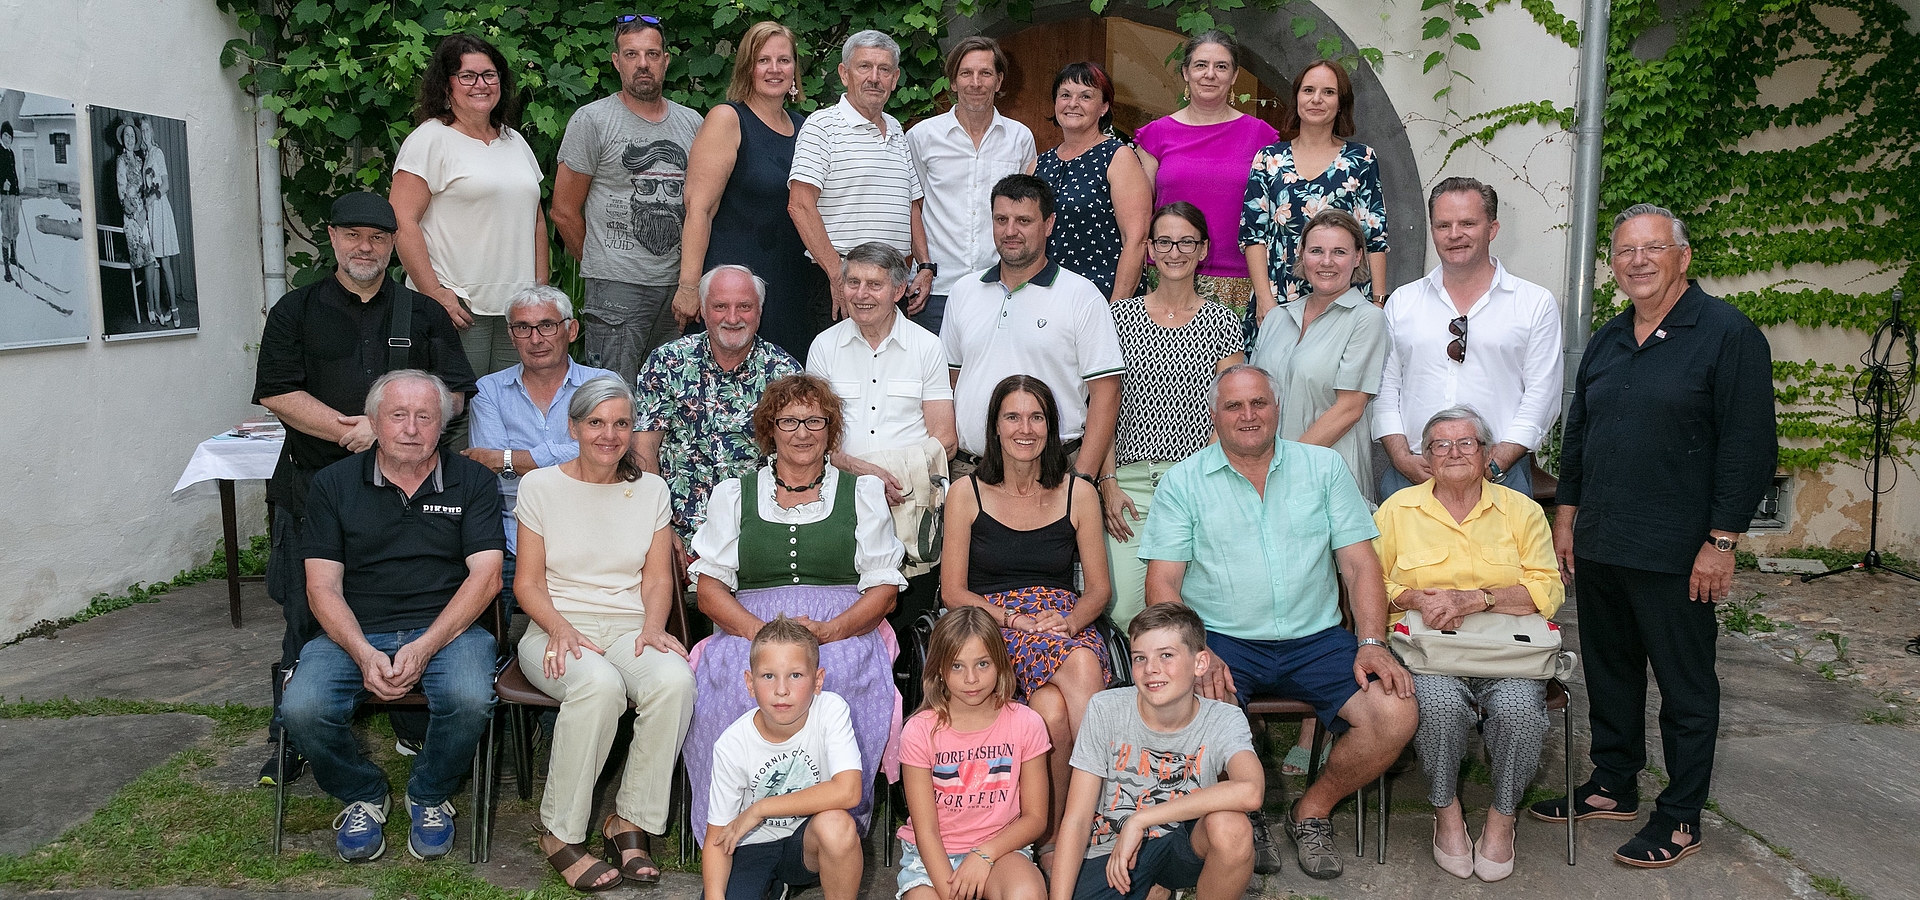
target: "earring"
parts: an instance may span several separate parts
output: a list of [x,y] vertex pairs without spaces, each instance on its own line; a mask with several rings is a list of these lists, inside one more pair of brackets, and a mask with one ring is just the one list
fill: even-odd
[[1183,104],[1190,103],[1190,89],[1184,87],[1181,100]]
[[800,88],[799,88],[797,78],[790,87],[788,94],[789,98],[796,101],[800,95]]

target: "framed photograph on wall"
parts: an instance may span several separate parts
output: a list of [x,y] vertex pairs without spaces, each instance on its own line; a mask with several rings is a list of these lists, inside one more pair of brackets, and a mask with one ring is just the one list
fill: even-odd
[[89,106],[95,200],[95,231],[101,288],[102,320],[106,341],[195,333],[199,325],[186,128],[182,120],[100,106]]
[[4,280],[0,282],[0,350],[87,342],[92,334],[91,318],[85,306],[87,262],[80,190],[81,172],[76,105],[72,101],[0,87],[0,262],[4,262]]

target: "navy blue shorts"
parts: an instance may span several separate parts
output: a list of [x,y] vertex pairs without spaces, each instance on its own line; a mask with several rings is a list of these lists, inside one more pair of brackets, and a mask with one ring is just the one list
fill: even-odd
[[794,888],[819,884],[819,874],[806,868],[804,858],[804,837],[811,817],[802,821],[795,833],[776,841],[736,846],[725,895],[727,900],[764,900],[770,886],[775,883],[782,883]]
[[1343,734],[1350,725],[1337,714],[1359,688],[1352,673],[1359,643],[1353,633],[1335,625],[1313,635],[1290,640],[1247,640],[1207,631],[1208,649],[1230,669],[1240,704],[1244,707],[1253,695],[1269,695],[1306,702],[1312,705],[1320,722],[1335,734]]
[[1131,873],[1131,890],[1123,896],[1108,883],[1106,871],[1108,855],[1084,859],[1074,887],[1073,900],[1142,900],[1155,884],[1175,891],[1195,888],[1205,863],[1194,851],[1191,842],[1191,830],[1198,825],[1197,820],[1182,823],[1160,837],[1143,840]]

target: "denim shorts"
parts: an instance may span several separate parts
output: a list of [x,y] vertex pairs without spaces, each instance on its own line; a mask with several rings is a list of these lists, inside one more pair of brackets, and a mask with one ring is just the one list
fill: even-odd
[[[915,887],[932,885],[929,874],[917,848],[914,843],[902,840],[902,853],[897,876],[897,890],[894,898],[898,900]],[[957,869],[968,853],[948,854],[951,869]],[[1014,851],[1022,856],[1030,858],[1030,851],[1024,848]]]
[[1352,673],[1358,646],[1356,635],[1336,625],[1314,634],[1292,640],[1247,640],[1207,631],[1208,649],[1230,669],[1240,705],[1244,707],[1253,694],[1274,695],[1311,703],[1321,724],[1336,734],[1343,734],[1350,725],[1337,714],[1359,688]]

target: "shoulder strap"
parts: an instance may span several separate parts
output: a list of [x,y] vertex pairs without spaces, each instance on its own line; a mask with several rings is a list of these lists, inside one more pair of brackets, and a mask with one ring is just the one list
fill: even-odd
[[976,498],[976,504],[977,510],[983,510],[984,508],[979,486],[979,478],[977,474],[973,474],[968,476],[971,485]]
[[388,274],[382,290],[389,298],[391,302],[388,348],[388,372],[410,368],[411,328],[412,307],[411,291],[396,289],[392,276]]

